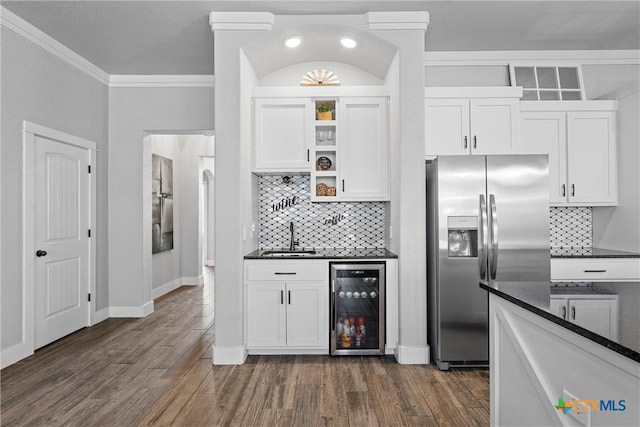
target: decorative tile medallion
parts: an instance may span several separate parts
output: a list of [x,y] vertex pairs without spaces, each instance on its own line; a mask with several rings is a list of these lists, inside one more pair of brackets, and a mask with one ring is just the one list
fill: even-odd
[[289,226],[293,221],[295,238],[299,241],[299,247],[330,248],[385,248],[386,213],[385,202],[364,202],[310,203],[310,176],[286,176],[269,175],[258,177],[258,221],[259,225],[258,244],[259,248],[280,248],[289,246],[290,236]]

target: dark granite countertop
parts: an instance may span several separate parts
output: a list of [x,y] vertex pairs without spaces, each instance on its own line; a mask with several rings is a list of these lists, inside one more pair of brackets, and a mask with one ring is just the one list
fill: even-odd
[[610,340],[553,314],[549,310],[550,304],[551,284],[547,282],[480,282],[480,287],[543,318],[559,325],[592,341],[604,347],[616,352],[637,362],[640,362],[640,353],[619,343]]
[[297,248],[296,251],[312,250],[317,253],[309,255],[290,254],[280,255],[276,256],[264,255],[264,252],[274,250],[286,250],[282,248],[262,248],[254,251],[244,256],[244,259],[267,259],[271,260],[284,259],[386,259],[399,258],[396,254],[384,248]]
[[640,258],[640,253],[589,247],[559,247],[551,248],[551,258]]

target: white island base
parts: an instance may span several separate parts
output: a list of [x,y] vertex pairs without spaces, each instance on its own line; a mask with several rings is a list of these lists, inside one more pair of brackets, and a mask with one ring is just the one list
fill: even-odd
[[[499,426],[640,426],[640,363],[526,309],[508,301],[490,292],[489,297],[490,327],[490,337],[491,425]],[[567,414],[556,408],[561,397],[565,403],[583,400],[594,409],[580,412],[571,409]]]

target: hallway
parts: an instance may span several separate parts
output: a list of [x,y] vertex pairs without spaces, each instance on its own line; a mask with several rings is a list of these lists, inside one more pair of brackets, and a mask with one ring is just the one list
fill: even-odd
[[488,370],[463,370],[440,372],[432,366],[399,365],[390,357],[269,356],[250,356],[242,366],[211,366],[211,349],[213,338],[213,269],[206,268],[205,286],[201,287],[183,287],[156,300],[154,314],[142,319],[109,319],[91,328],[85,328],[38,351],[34,355],[1,371],[1,425],[96,426],[163,425],[191,426],[218,425],[258,426],[269,425],[309,426],[322,425],[349,425],[354,426],[399,425],[489,425],[489,397]]

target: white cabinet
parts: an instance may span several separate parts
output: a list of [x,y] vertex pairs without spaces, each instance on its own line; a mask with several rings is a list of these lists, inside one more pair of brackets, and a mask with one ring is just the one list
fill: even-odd
[[[519,92],[509,88],[496,89],[484,88],[426,88],[425,93],[425,155],[430,156],[437,155],[496,154],[511,154],[516,144],[519,104]],[[465,92],[471,95],[464,97]],[[476,93],[478,97],[471,97]]]
[[370,98],[344,98],[340,100],[341,113],[340,118],[340,128],[343,143],[340,148],[340,154],[341,164],[339,168],[341,181],[340,196],[341,200],[358,201],[383,200],[389,200],[389,154],[387,128],[387,99],[380,97]]
[[617,341],[618,337],[618,304],[617,295],[604,294],[602,295],[595,294],[587,295],[552,295],[550,302],[551,312],[556,315],[564,319],[611,340]]
[[[540,153],[549,155],[549,166],[550,204],[558,206],[617,206],[616,139],[616,122],[615,103],[610,101],[576,101],[571,103],[553,102],[521,102],[520,136],[518,151],[525,153]],[[567,108],[574,109],[567,112]]]
[[250,353],[278,353],[282,354],[302,352],[324,354],[328,352],[328,294],[328,271],[326,261],[245,261],[246,295],[246,338],[247,348]]
[[311,168],[310,155],[310,145],[313,138],[313,122],[314,110],[311,100],[307,98],[255,98],[253,108],[254,113],[253,122],[253,160],[252,171],[258,173],[281,172],[309,172]]
[[552,258],[550,263],[551,281],[556,282],[625,282],[640,282],[640,258]]
[[312,158],[316,162],[311,174],[312,201],[382,201],[390,199],[389,158],[387,104],[387,97],[342,97],[329,101],[325,99],[315,100],[316,104],[330,102],[335,102],[335,120],[327,121],[319,120],[315,121],[316,135]]

